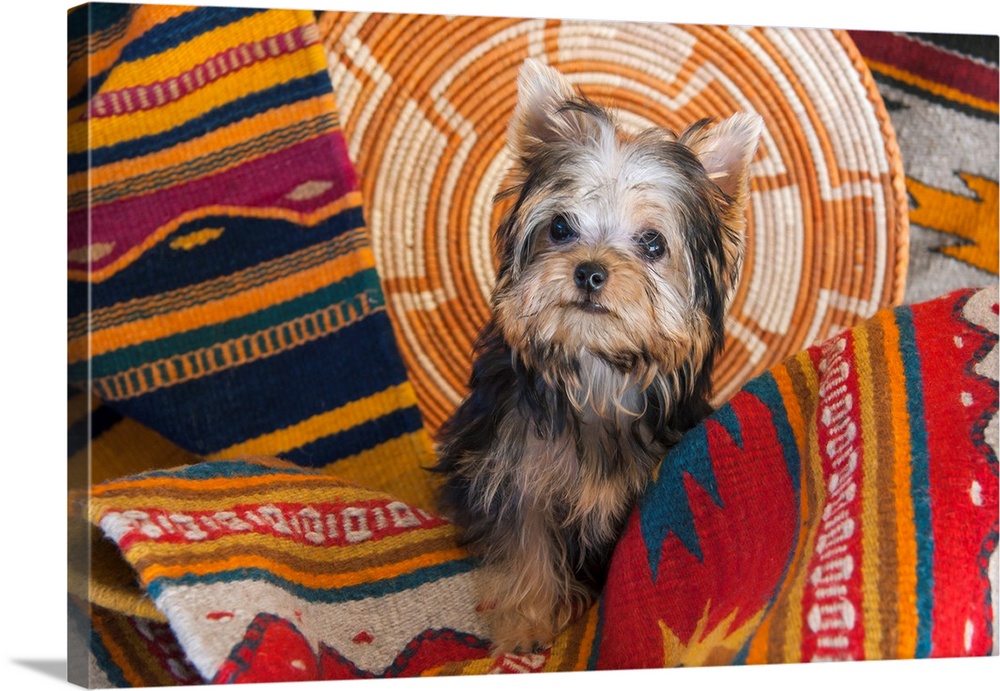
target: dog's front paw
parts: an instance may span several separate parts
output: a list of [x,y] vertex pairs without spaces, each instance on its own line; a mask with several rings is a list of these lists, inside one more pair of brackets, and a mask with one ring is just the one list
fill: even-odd
[[558,632],[551,616],[526,615],[516,611],[506,611],[494,609],[489,612],[491,635],[494,654],[518,654],[539,653],[549,647]]
[[586,604],[581,598],[570,602],[552,603],[541,603],[529,601],[494,600],[481,603],[477,609],[486,617],[491,632],[492,650],[494,654],[520,654],[540,653],[549,648],[556,637],[585,610]]

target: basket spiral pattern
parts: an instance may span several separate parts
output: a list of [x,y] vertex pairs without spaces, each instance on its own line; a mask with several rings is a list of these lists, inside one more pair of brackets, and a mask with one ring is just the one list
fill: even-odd
[[742,278],[728,318],[727,345],[715,372],[716,401],[725,401],[749,378],[811,344],[902,300],[908,244],[907,202],[901,161],[889,118],[868,70],[846,32],[827,30],[325,12],[319,22],[349,149],[360,174],[367,218],[389,308],[427,427],[435,431],[464,395],[474,338],[489,315],[488,299],[495,278],[490,235],[502,213],[491,204],[510,162],[505,147],[506,126],[516,101],[516,74],[525,57],[536,57],[556,67],[593,99],[616,108],[626,126],[662,125],[678,131],[702,117],[724,118],[738,111],[756,111],[767,126],[754,162],[747,253]]

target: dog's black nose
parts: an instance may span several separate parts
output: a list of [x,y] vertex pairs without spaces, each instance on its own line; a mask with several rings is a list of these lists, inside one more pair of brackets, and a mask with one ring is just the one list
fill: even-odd
[[574,276],[575,284],[582,290],[588,292],[597,292],[603,287],[607,280],[607,271],[604,266],[595,262],[586,261],[578,265],[575,271]]

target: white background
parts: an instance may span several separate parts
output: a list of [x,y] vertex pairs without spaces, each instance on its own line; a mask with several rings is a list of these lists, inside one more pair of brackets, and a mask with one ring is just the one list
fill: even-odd
[[[2,497],[3,571],[0,665],[4,689],[64,688],[66,637],[65,565],[66,359],[66,157],[65,118],[66,70],[66,10],[74,4],[42,0],[18,0],[3,5],[0,41],[3,56],[0,86],[3,142],[0,155],[3,213],[0,222],[3,309],[0,318],[4,437],[11,442],[5,453]],[[824,7],[814,2],[764,4],[729,0],[674,2],[650,0],[477,0],[317,0],[313,2],[213,0],[216,5],[602,19],[625,19],[673,22],[998,34],[995,1],[945,0],[936,4],[895,3],[893,12],[875,0],[833,0]],[[994,687],[1000,668],[997,658],[987,659],[778,666],[545,675],[518,679],[490,677],[340,683],[345,688],[390,684],[393,688],[460,689],[468,684],[539,689],[576,686],[721,689],[738,688],[881,689]],[[316,685],[277,684],[251,687],[299,691]]]

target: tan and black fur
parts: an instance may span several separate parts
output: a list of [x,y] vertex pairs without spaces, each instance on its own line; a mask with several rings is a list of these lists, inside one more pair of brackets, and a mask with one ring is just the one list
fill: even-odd
[[543,646],[588,606],[602,587],[610,555],[632,505],[668,448],[708,413],[712,364],[723,343],[725,310],[737,281],[743,253],[750,162],[761,131],[760,117],[740,113],[714,126],[701,120],[679,136],[657,127],[629,135],[618,126],[613,113],[580,95],[561,74],[537,61],[527,61],[519,75],[517,107],[509,127],[508,144],[515,161],[510,186],[498,196],[513,201],[494,235],[500,262],[491,302],[492,317],[479,335],[467,397],[439,432],[440,509],[463,530],[464,540],[485,565],[482,597],[498,651],[526,651]]

